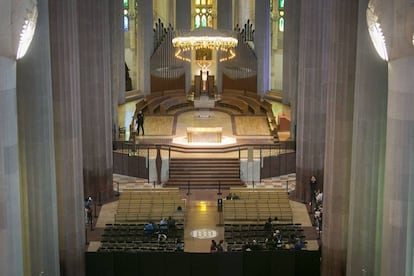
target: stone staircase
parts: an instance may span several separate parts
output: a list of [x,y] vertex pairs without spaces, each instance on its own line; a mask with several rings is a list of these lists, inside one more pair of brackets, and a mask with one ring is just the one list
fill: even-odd
[[177,187],[195,189],[217,189],[219,188],[226,189],[230,187],[240,187],[245,185],[240,179],[240,164],[238,158],[172,158],[170,164],[170,174],[168,182],[164,185],[168,187]]

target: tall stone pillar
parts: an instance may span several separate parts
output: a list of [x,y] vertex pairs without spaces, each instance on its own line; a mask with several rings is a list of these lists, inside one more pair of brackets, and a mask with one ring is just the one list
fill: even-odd
[[381,245],[382,211],[385,157],[387,104],[387,64],[378,56],[370,39],[366,22],[366,11],[368,4],[368,0],[359,1],[358,16],[357,45],[355,81],[352,151],[349,211],[349,222],[347,260],[346,272],[348,276],[359,275],[380,275],[379,267],[381,255],[379,249]]
[[112,122],[112,99],[111,88],[112,90],[110,33],[108,13],[109,13],[109,0],[93,0],[85,2],[78,0],[78,11],[79,21],[78,25],[79,33],[79,55],[80,77],[81,109],[82,122],[83,164],[84,190],[85,196],[92,196],[95,201],[101,202],[113,197],[113,190],[112,175],[113,171],[112,158],[112,131],[113,127]]
[[23,261],[22,242],[20,197],[19,176],[18,149],[18,133],[16,91],[16,61],[2,56],[0,59],[0,109],[2,114],[0,118],[0,157],[0,248],[0,275],[23,275]]
[[326,60],[326,79],[323,83],[327,90],[326,137],[323,194],[324,192],[322,244],[322,275],[346,275],[346,264],[350,191],[350,184],[352,152],[352,139],[354,102],[357,25],[358,19],[358,0],[333,0],[325,4],[323,15],[327,17],[326,28],[326,38],[325,51],[322,58]]
[[[233,17],[232,10],[232,1],[219,1],[217,4],[217,29],[225,31],[230,32],[233,30],[232,21]],[[216,83],[217,89],[220,93],[222,90],[222,85],[223,67],[222,63],[218,62],[217,63],[217,70]]]
[[110,56],[111,74],[112,79],[111,82],[112,106],[112,139],[116,140],[119,134],[118,113],[118,104],[121,104],[125,102],[125,51],[124,40],[125,40],[123,28],[123,5],[122,1],[109,1],[108,17],[109,21],[110,48],[111,58]]
[[[191,6],[192,8],[191,0],[176,0],[176,6],[175,4],[176,14],[176,30],[181,31],[189,31],[192,29],[191,22]],[[189,63],[184,63],[185,71],[185,88],[186,94],[189,90],[190,91],[192,80],[191,64]]]
[[23,238],[24,264],[25,270],[23,275],[60,275],[59,258],[58,217],[59,206],[57,202],[56,185],[53,117],[52,96],[52,89],[49,32],[48,0],[38,0],[38,17],[36,30],[29,49],[25,56],[17,62],[17,86],[19,154],[22,209]]
[[372,1],[375,13],[379,15],[378,22],[383,30],[389,59],[388,68],[388,104],[387,123],[385,176],[383,213],[381,275],[414,275],[414,238],[413,234],[414,224],[414,113],[413,105],[414,101],[414,49],[413,45],[414,23],[414,4],[410,1],[396,0],[394,1]]
[[81,117],[81,99],[79,81],[80,77],[79,58],[77,0],[69,0],[67,1],[51,1],[49,4],[51,55],[53,109],[55,152],[56,179],[57,186],[58,210],[60,270],[63,275],[84,275],[84,252],[85,238],[83,175]]
[[414,224],[413,220],[414,214],[414,116],[412,105],[414,102],[414,87],[413,83],[414,75],[414,55],[409,56],[400,57],[389,62],[389,80],[388,103],[387,130],[387,139],[384,194],[384,204],[383,223],[381,275],[413,275],[414,271],[414,249],[413,251],[414,239],[413,234]]
[[150,59],[154,49],[154,44],[153,42],[154,38],[153,29],[154,25],[153,16],[153,0],[137,0],[139,9],[138,10],[137,18],[138,22],[137,32],[138,36],[137,35],[138,40],[137,44],[138,52],[137,58],[138,88],[144,95],[149,95],[151,91],[151,73],[149,69],[150,67]]
[[241,29],[245,23],[246,23],[249,18],[251,22],[254,22],[255,18],[255,1],[257,0],[234,0],[234,20],[233,24],[235,27],[238,23]]
[[174,5],[173,1],[157,0],[153,0],[153,4],[154,14],[156,15],[156,19],[155,19],[157,22],[159,17],[163,23],[164,21],[164,23],[166,27],[171,23],[173,27],[173,19],[171,16],[174,14],[171,12],[175,10],[171,7]]
[[316,176],[319,185],[323,185],[323,177],[325,142],[326,95],[326,86],[323,85],[326,70],[323,66],[324,50],[324,31],[326,16],[324,9],[326,2],[321,0],[313,1],[302,0],[300,5],[299,48],[298,73],[296,115],[297,113],[296,141],[297,145],[296,164],[296,186],[295,197],[303,201],[310,201],[310,189],[309,182],[312,175]]
[[298,66],[299,58],[299,43],[300,25],[301,1],[285,1],[285,19],[290,23],[285,25],[285,30],[283,34],[283,89],[282,93],[283,99],[282,98],[284,104],[289,104],[291,108],[291,137],[294,141],[296,139],[297,109],[298,79],[299,70]]
[[256,0],[255,3],[255,31],[254,40],[255,50],[257,57],[257,92],[262,98],[265,93],[269,91],[270,87],[270,46],[271,35],[270,24],[270,1]]

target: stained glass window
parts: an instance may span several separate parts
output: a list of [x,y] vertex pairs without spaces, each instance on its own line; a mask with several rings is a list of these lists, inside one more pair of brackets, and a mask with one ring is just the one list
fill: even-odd
[[280,32],[284,32],[284,0],[279,0],[279,13],[278,28]]
[[212,12],[213,8],[212,4],[212,0],[195,0],[195,9],[194,22],[194,26],[195,28],[204,27],[213,27],[214,18],[213,17]]
[[200,15],[196,15],[195,18],[195,28],[199,28],[200,26]]
[[206,27],[207,25],[206,15],[202,15],[201,20],[201,25],[202,27]]
[[126,16],[124,15],[123,19],[124,31],[128,31],[129,29],[129,20],[128,16]]

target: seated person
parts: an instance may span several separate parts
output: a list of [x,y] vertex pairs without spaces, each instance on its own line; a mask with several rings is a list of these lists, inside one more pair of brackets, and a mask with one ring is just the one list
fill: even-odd
[[167,240],[167,235],[163,233],[159,232],[158,235],[158,242],[163,242]]
[[160,220],[159,226],[159,230],[163,231],[164,229],[165,231],[168,230],[168,223],[166,219],[164,218]]
[[180,206],[178,206],[176,210],[177,215],[178,214],[183,213],[182,207]]
[[184,250],[184,243],[179,239],[177,239],[176,242],[175,251],[179,252],[183,252]]
[[144,235],[148,236],[152,235],[155,231],[156,230],[154,226],[153,222],[151,222],[147,223],[144,227]]

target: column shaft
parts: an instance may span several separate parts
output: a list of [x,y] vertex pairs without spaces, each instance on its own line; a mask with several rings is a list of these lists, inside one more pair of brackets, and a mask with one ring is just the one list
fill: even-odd
[[60,275],[59,258],[58,220],[58,208],[56,190],[55,157],[54,142],[51,69],[50,60],[48,0],[38,0],[38,17],[36,30],[29,49],[24,57],[17,62],[17,85],[19,140],[20,181],[22,206],[23,234],[24,265],[25,269],[24,275]]
[[359,1],[358,14],[359,18],[358,31],[357,47],[353,129],[351,174],[349,210],[349,223],[347,261],[346,271],[349,276],[364,274],[369,275],[379,275],[379,263],[381,255],[379,250],[381,246],[382,210],[382,201],[384,177],[387,104],[387,63],[380,59],[376,52],[370,39],[366,23],[366,9],[368,4],[367,0]]
[[[110,60],[111,68],[111,76],[112,112],[112,136],[113,140],[117,139],[119,134],[118,113],[118,104],[125,103],[125,48],[124,44],[125,36],[123,31],[123,5],[122,1],[109,1],[109,6],[108,15],[110,23],[109,25],[111,61]],[[132,10],[135,7],[131,7]]]
[[323,173],[324,163],[325,141],[326,99],[326,87],[323,86],[325,70],[323,63],[325,38],[323,34],[325,25],[326,15],[324,11],[325,2],[320,0],[310,2],[305,0],[301,4],[300,12],[298,72],[296,115],[297,115],[296,140],[297,145],[296,164],[296,198],[305,201],[310,201],[310,190],[309,181],[311,176],[315,175],[319,184],[323,185]]
[[110,30],[109,23],[109,0],[92,0],[90,1],[78,1],[79,28],[79,41],[80,81],[82,128],[84,189],[85,196],[91,195],[95,201],[101,202],[113,197],[112,170],[112,131],[113,127],[112,122],[112,96],[111,91],[112,87],[111,64]]
[[23,257],[21,236],[22,232],[20,200],[19,173],[18,152],[18,134],[16,92],[16,62],[8,58],[0,57],[0,108],[1,112],[0,121],[0,161],[0,260],[0,275],[23,275]]
[[138,89],[145,95],[149,95],[151,91],[151,73],[149,69],[150,67],[150,60],[154,50],[153,41],[153,29],[154,25],[153,18],[153,0],[137,0],[139,6],[137,19],[138,21],[137,34],[138,32],[137,40],[138,38],[137,46],[139,50],[137,57]]
[[296,112],[298,89],[298,78],[299,70],[298,66],[299,58],[299,45],[301,1],[286,1],[285,6],[285,19],[290,23],[285,25],[285,30],[283,34],[283,88],[282,92],[284,104],[290,104],[291,110],[291,135],[292,139],[296,139],[296,130],[297,116]]
[[270,88],[270,40],[271,36],[270,29],[270,1],[256,0],[255,3],[255,31],[254,40],[255,50],[257,57],[257,93],[262,97]]
[[[232,21],[233,17],[232,10],[232,1],[219,1],[217,4],[217,29],[226,31],[230,31],[233,30]],[[222,92],[222,83],[223,67],[222,65],[219,61],[217,64],[217,69],[216,84],[218,91]]]
[[81,107],[80,97],[79,72],[78,18],[77,7],[77,0],[60,1],[53,1],[49,2],[50,28],[53,105],[54,133],[57,189],[59,225],[60,270],[63,275],[84,275],[84,253],[85,237],[84,224],[85,226],[83,201],[84,197],[82,168],[83,168],[82,156]]
[[354,103],[356,48],[358,13],[358,0],[332,0],[325,4],[322,10],[327,18],[326,27],[326,50],[323,57],[326,62],[326,80],[324,84],[327,90],[326,131],[326,140],[324,174],[323,180],[324,202],[323,208],[324,214],[323,218],[322,253],[322,275],[346,275],[346,263],[350,189],[351,162],[352,152],[352,139]]
[[381,275],[413,275],[414,271],[414,238],[412,232],[414,228],[414,119],[414,110],[412,106],[414,99],[413,81],[414,77],[414,56],[408,56],[390,61],[388,69],[389,86],[388,97],[387,136],[384,199],[383,230],[382,242],[383,240]]

